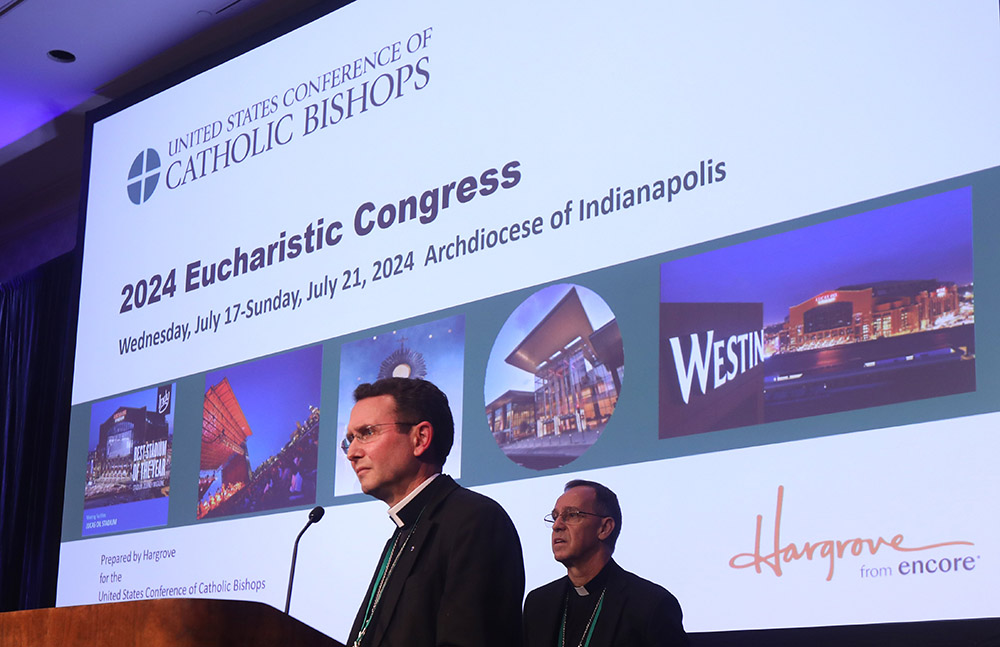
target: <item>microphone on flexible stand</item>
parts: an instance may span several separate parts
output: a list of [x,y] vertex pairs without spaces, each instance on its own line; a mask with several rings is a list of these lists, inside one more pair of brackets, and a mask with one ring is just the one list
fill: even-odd
[[295,540],[293,549],[289,579],[284,613],[287,615],[289,612],[293,581],[299,541],[304,533],[312,524],[317,523],[321,520],[325,512],[323,506],[317,506],[310,511],[307,523],[299,533]]

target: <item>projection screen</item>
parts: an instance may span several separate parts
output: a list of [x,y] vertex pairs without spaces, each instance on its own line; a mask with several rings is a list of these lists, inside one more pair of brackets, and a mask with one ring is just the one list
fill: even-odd
[[116,104],[91,120],[80,306],[57,599],[60,606],[167,597],[253,599],[283,608],[292,542],[313,505],[324,505],[327,517],[302,538],[291,614],[340,640],[345,639],[391,526],[384,504],[363,495],[340,448],[356,385],[389,375],[425,377],[448,393],[459,429],[444,471],[508,509],[524,548],[528,590],[560,576],[542,519],[570,478],[598,479],[619,493],[625,515],[615,560],[676,594],[691,632],[997,617],[997,450],[1000,359],[990,341],[1000,331],[997,211],[1000,206],[1000,23],[996,1],[950,3],[506,3],[488,12],[471,2],[359,2],[333,12],[135,102]]

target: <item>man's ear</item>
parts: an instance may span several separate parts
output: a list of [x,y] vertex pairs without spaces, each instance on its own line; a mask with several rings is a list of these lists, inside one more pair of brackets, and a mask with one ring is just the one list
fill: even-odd
[[413,455],[419,457],[430,451],[431,443],[433,436],[433,428],[430,422],[424,421],[414,427],[411,433],[411,437],[413,444]]
[[604,541],[613,533],[616,523],[614,519],[610,517],[603,517],[598,536],[599,540]]

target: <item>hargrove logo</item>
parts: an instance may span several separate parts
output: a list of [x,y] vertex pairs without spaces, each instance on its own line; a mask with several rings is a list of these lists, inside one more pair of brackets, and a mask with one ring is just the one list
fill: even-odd
[[[757,573],[762,573],[764,565],[779,577],[783,576],[782,561],[786,564],[804,559],[811,561],[817,557],[828,560],[829,565],[826,580],[832,581],[836,563],[848,553],[854,557],[867,553],[873,556],[883,549],[904,552],[924,551],[949,546],[974,546],[972,541],[950,541],[916,547],[904,546],[904,536],[898,533],[888,540],[881,536],[875,538],[825,539],[804,542],[800,546],[793,542],[782,545],[781,533],[784,487],[779,485],[774,525],[773,552],[762,555],[762,515],[757,515],[755,544],[753,553],[740,553],[732,557],[729,562],[730,567],[735,569],[754,568]],[[928,572],[946,572],[951,569],[952,560],[948,559],[927,560]],[[954,570],[973,570],[975,557],[954,558]],[[900,563],[900,574],[916,573],[915,565],[919,564],[923,573],[924,562]]]
[[128,174],[127,193],[130,200],[136,206],[148,201],[157,186],[160,175],[160,156],[155,149],[149,148],[137,155],[132,164]]

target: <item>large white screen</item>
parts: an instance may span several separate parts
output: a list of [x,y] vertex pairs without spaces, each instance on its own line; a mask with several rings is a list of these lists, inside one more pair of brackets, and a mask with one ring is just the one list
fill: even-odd
[[[530,588],[560,576],[541,520],[567,480],[579,475],[607,482],[622,497],[625,524],[616,559],[679,596],[689,632],[996,616],[997,573],[989,566],[1000,528],[983,512],[1000,493],[991,469],[1000,357],[974,343],[998,333],[994,211],[1000,202],[1000,90],[994,80],[1000,54],[998,6],[986,1],[946,5],[899,3],[733,3],[724,7],[666,3],[507,4],[487,16],[472,3],[358,2],[96,121],[93,126],[58,605],[175,595],[253,599],[282,607],[291,543],[312,504],[326,505],[328,517],[302,540],[292,614],[341,640],[346,636],[389,527],[381,504],[361,496],[338,448],[354,385],[395,369],[425,374],[449,393],[461,434],[445,470],[503,503],[519,528]],[[537,405],[560,358],[588,373],[577,405],[549,414]],[[252,432],[223,452],[215,421]],[[289,473],[304,474],[304,486],[288,495]]]

